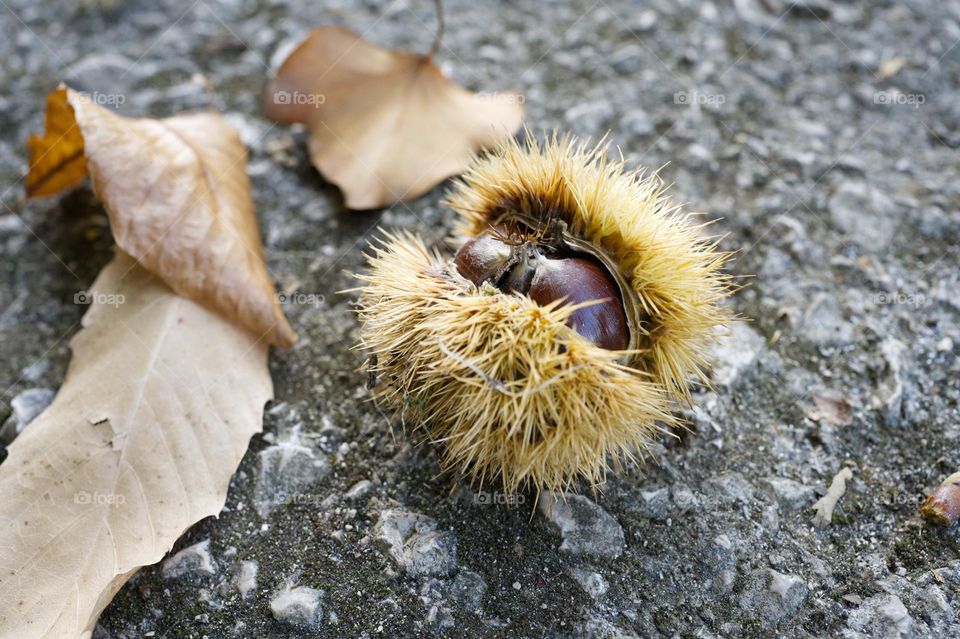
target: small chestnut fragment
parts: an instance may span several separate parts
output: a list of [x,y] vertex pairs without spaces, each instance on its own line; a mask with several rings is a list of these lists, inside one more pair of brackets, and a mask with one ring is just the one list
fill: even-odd
[[488,282],[502,290],[524,294],[542,306],[563,299],[563,305],[576,305],[587,302],[603,300],[574,311],[568,319],[568,325],[584,337],[600,347],[611,350],[625,350],[629,345],[630,331],[619,290],[613,277],[597,262],[586,257],[570,256],[548,257],[545,253],[546,248],[532,240],[512,245],[486,232],[467,241],[456,254],[454,261],[459,273],[477,285]]

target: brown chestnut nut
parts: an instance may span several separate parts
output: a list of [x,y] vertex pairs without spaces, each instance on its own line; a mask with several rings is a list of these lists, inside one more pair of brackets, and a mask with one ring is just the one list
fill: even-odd
[[629,327],[617,283],[602,266],[587,257],[547,257],[536,245],[528,244],[523,247],[520,259],[507,276],[501,287],[506,290],[524,293],[540,305],[546,305],[560,299],[564,299],[563,305],[574,305],[599,300],[603,301],[576,309],[568,318],[568,324],[584,337],[602,348],[613,350],[623,350],[628,347],[630,339]]
[[630,339],[629,328],[617,285],[605,270],[588,258],[564,258],[560,259],[544,259],[534,277],[527,295],[542,306],[565,297],[564,305],[575,305],[595,300],[604,300],[575,310],[568,319],[568,324],[580,334],[602,348],[613,350],[623,350],[628,347]]

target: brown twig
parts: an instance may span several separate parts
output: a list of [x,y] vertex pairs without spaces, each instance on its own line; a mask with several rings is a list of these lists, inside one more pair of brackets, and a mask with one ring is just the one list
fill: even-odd
[[444,32],[445,26],[443,4],[442,0],[435,0],[437,25],[437,31],[433,43],[427,57],[433,57],[438,52]]

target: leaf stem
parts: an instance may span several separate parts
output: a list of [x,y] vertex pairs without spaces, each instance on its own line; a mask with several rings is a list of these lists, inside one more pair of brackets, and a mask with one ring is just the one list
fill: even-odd
[[443,0],[435,0],[437,25],[437,31],[432,45],[427,57],[431,58],[438,52],[444,32],[445,26],[443,4]]

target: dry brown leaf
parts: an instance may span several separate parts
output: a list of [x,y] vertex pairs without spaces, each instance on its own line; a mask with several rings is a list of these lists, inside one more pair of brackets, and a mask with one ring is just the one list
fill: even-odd
[[449,176],[463,172],[475,151],[517,131],[523,119],[522,97],[514,94],[473,94],[445,77],[429,56],[383,49],[340,27],[323,27],[313,30],[283,63],[275,79],[270,82],[265,100],[266,116],[283,123],[303,122],[310,128],[309,152],[314,165],[327,179],[341,188],[349,209],[375,208],[419,196]]
[[844,426],[848,425],[852,423],[852,407],[846,400],[840,399],[834,399],[829,397],[818,395],[813,395],[814,407],[806,413],[811,420],[818,420],[822,419],[830,424]]
[[83,137],[72,115],[72,109],[68,103],[66,91],[59,89],[50,93],[47,100],[47,109],[45,117],[45,136],[30,134],[27,143],[30,169],[26,178],[26,188],[29,196],[42,196],[53,195],[83,180],[87,174]]
[[186,528],[204,517],[218,514],[224,505],[228,484],[254,433],[261,431],[263,406],[272,396],[266,344],[196,303],[174,294],[163,282],[121,253],[100,274],[90,293],[93,303],[83,320],[83,329],[72,341],[73,357],[64,383],[53,403],[16,439],[0,469],[0,637],[61,639],[89,635],[101,611],[134,570],[160,560]]
[[932,523],[943,526],[950,526],[960,518],[960,471],[947,477],[940,485],[935,488],[923,502],[919,509],[922,516]]
[[81,152],[94,188],[106,208],[117,244],[146,268],[159,276],[177,293],[210,306],[275,345],[289,348],[297,338],[279,307],[265,264],[246,171],[246,151],[237,133],[217,113],[207,112],[161,119],[124,118],[94,103],[82,94],[62,86],[48,96],[47,131],[43,137],[32,136],[29,143],[31,164],[27,179],[28,195],[50,195],[84,178],[84,167],[74,158]]

